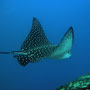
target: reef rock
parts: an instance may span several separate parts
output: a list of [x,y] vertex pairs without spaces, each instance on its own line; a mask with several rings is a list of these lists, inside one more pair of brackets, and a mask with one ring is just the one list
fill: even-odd
[[64,85],[59,87],[60,88],[55,89],[58,90],[90,90],[90,72],[89,74],[82,76],[79,78],[75,80]]

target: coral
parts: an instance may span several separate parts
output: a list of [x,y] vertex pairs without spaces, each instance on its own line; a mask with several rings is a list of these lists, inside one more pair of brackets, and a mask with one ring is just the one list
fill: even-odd
[[90,72],[89,74],[82,76],[75,80],[66,84],[63,86],[61,86],[55,90],[90,90]]

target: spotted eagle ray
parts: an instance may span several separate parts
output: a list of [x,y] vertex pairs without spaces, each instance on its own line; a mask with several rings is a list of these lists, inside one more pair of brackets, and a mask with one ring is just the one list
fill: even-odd
[[42,27],[39,21],[39,20],[34,17],[33,20],[31,30],[27,37],[26,38],[21,46],[21,47],[20,51],[3,52],[0,52],[0,54],[13,54],[14,57],[18,60],[19,64],[23,65],[21,66],[26,66],[29,62],[33,63],[38,62],[43,59],[46,58],[53,58],[58,60],[68,58],[71,56],[71,50],[73,43],[74,39],[74,35],[73,28],[71,27],[68,29],[64,36],[61,40],[59,44],[58,45],[54,45],[50,43],[50,42],[45,35]]

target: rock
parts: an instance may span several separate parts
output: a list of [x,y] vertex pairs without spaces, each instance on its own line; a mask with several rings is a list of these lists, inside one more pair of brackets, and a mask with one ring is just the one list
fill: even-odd
[[61,86],[55,90],[90,90],[90,72],[89,74],[82,76],[79,78],[73,81],[68,83],[63,86]]

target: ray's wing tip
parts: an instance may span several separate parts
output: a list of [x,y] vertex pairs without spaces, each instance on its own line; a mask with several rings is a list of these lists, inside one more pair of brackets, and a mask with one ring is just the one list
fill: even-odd
[[33,17],[33,20],[36,20],[36,17]]
[[70,25],[70,29],[73,29],[72,25],[71,27]]
[[73,27],[71,25],[70,28],[69,27],[68,31],[73,34],[71,35],[74,35]]
[[73,31],[73,27],[71,25],[69,29],[72,33]]
[[37,21],[39,20],[35,17],[33,17],[33,21]]
[[35,17],[33,17],[33,22],[34,24],[37,23],[39,24],[40,23],[38,19]]
[[74,33],[72,25],[69,29],[69,30],[72,35],[72,38],[74,42]]

